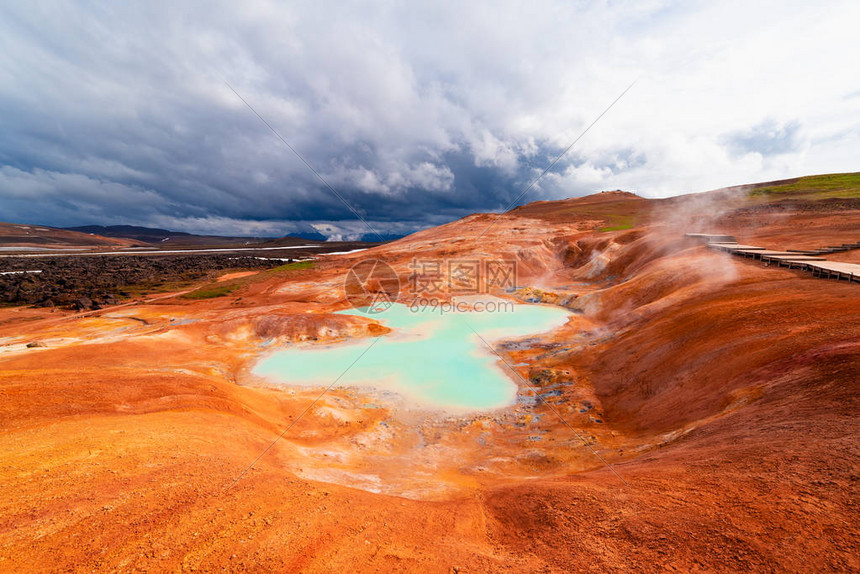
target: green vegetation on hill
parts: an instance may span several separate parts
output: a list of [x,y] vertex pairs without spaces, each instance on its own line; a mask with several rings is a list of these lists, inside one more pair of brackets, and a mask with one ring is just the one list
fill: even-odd
[[794,197],[813,199],[838,198],[860,198],[860,172],[811,176],[788,180],[783,183],[776,182],[758,187],[750,191],[750,195],[759,196],[790,195]]
[[237,278],[225,283],[216,282],[206,284],[180,297],[194,300],[215,298],[229,295],[240,289],[258,281],[271,277],[273,273],[312,269],[315,265],[313,261],[297,261],[266,270],[264,273],[260,273],[247,277]]
[[296,262],[290,263],[273,268],[271,271],[287,271],[309,269],[314,269],[314,261],[298,261]]
[[228,295],[240,287],[239,285],[234,283],[226,283],[228,284],[214,285],[208,285],[180,296],[183,298],[190,299],[209,299]]
[[605,216],[608,223],[612,223],[613,224],[599,228],[599,232],[611,232],[631,229],[635,223],[635,218],[631,216],[619,215],[613,216]]
[[632,222],[629,224],[623,224],[611,226],[603,227],[598,230],[601,232],[609,232],[625,230],[631,229],[633,226]]

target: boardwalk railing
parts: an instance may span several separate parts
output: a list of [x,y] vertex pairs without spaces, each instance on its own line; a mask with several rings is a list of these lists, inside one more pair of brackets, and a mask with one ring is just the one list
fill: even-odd
[[696,233],[689,233],[684,236],[705,242],[709,248],[735,255],[762,261],[767,265],[773,264],[791,269],[798,269],[812,273],[813,277],[841,280],[860,283],[860,265],[852,263],[837,262],[829,261],[819,255],[851,250],[860,248],[860,242],[810,250],[794,250],[778,251],[755,246],[738,244],[734,236]]

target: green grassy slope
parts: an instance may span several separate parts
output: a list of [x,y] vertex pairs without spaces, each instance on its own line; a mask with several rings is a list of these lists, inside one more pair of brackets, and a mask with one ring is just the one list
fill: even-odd
[[749,194],[755,196],[769,196],[777,198],[783,196],[789,196],[793,198],[815,199],[836,198],[860,198],[860,172],[833,174],[810,176],[775,182],[756,184]]

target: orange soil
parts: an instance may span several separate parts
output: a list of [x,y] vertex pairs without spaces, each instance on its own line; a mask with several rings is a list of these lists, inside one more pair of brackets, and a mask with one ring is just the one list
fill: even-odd
[[[823,280],[710,251],[682,236],[687,231],[734,233],[740,241],[781,248],[856,242],[860,213],[854,211],[748,215],[700,197],[663,204],[615,193],[579,200],[523,206],[481,235],[495,216],[476,215],[364,252],[321,259],[316,268],[242,276],[242,289],[222,298],[193,301],[170,297],[81,316],[35,309],[0,309],[0,571],[146,570],[355,571],[477,572],[481,571],[858,570],[857,465],[860,297],[857,285]],[[372,319],[330,314],[345,306],[341,286],[345,269],[368,256],[384,258],[406,280],[413,257],[515,257],[524,291],[504,296],[539,296],[549,303],[569,297],[575,313],[566,326],[506,352],[509,361],[538,387],[573,378],[550,403],[458,417],[418,412],[370,390],[333,389],[296,422],[321,390],[276,388],[250,375],[249,366],[272,344],[321,342],[378,336],[387,331]],[[634,230],[600,233],[610,211],[641,222]],[[621,481],[591,450],[611,462]]]
[[247,271],[241,272],[228,273],[218,277],[217,282],[221,282],[247,277],[254,275],[259,272],[255,271]]

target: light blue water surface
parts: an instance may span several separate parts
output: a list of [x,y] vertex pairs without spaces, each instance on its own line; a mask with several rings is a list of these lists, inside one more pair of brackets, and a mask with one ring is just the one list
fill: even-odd
[[[438,308],[428,307],[423,310],[412,310],[405,305],[395,304],[385,312],[369,315],[394,330],[377,341],[363,356],[373,339],[361,339],[340,344],[288,347],[274,352],[263,359],[253,369],[253,373],[281,383],[292,385],[327,387],[346,371],[336,385],[343,387],[369,387],[394,391],[402,395],[417,407],[467,411],[497,408],[513,404],[518,387],[498,363],[498,357],[492,353],[475,333],[491,344],[500,339],[542,333],[564,324],[570,313],[558,307],[531,305],[516,305],[504,312],[454,312],[441,314]],[[348,310],[341,314],[362,315],[360,310]]]

